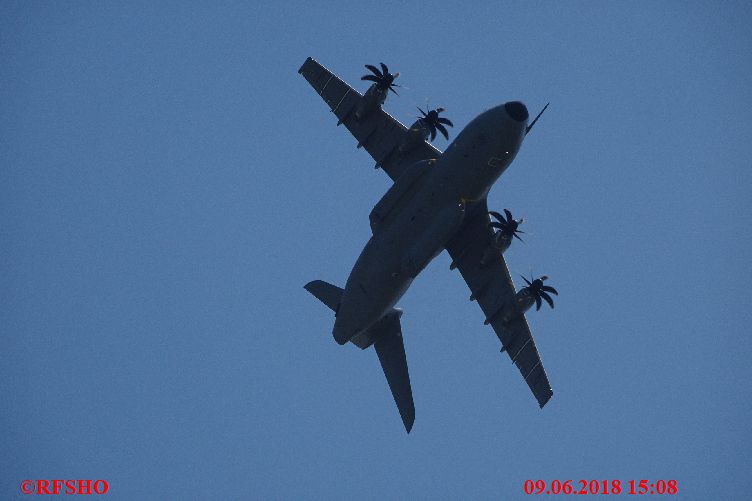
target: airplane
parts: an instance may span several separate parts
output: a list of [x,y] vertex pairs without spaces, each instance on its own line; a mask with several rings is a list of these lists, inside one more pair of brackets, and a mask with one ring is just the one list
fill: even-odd
[[524,314],[534,303],[538,311],[543,301],[554,307],[550,294],[559,295],[555,288],[545,285],[546,276],[524,280],[527,285],[517,292],[502,254],[518,236],[521,219],[515,220],[508,209],[502,214],[487,209],[487,194],[494,183],[513,161],[524,139],[549,105],[530,123],[527,107],[519,101],[510,101],[483,112],[470,122],[443,153],[430,143],[439,132],[448,139],[447,126],[453,126],[451,121],[441,116],[442,108],[424,111],[409,129],[381,108],[390,91],[396,94],[394,81],[400,73],[392,74],[383,62],[380,67],[365,65],[370,72],[361,79],[373,82],[364,95],[360,93],[309,56],[298,71],[324,100],[338,119],[337,125],[344,124],[357,140],[357,147],[365,149],[394,182],[368,215],[372,234],[356,262],[343,289],[321,280],[311,281],[303,287],[336,313],[332,336],[340,346],[349,342],[364,350],[373,345],[407,433],[411,431],[416,417],[400,322],[402,311],[394,306],[425,266],[445,248],[452,259],[450,270],[458,269],[471,291],[470,300],[478,303],[501,343],[501,353],[506,352],[518,368],[541,408],[549,401],[553,392]]

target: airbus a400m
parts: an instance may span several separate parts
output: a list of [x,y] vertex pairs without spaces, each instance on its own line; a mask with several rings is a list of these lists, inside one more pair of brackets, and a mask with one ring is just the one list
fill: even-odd
[[552,294],[557,295],[556,289],[544,283],[546,276],[531,280],[523,277],[527,285],[517,293],[503,256],[515,237],[519,239],[521,219],[514,219],[510,211],[505,209],[503,214],[488,210],[486,198],[490,188],[513,161],[524,139],[548,105],[530,122],[527,107],[519,101],[509,101],[481,113],[466,126],[443,153],[431,144],[439,132],[448,139],[451,120],[441,116],[442,108],[424,111],[408,129],[381,108],[390,91],[396,94],[398,72],[392,75],[386,65],[365,65],[370,73],[361,78],[372,83],[363,96],[313,59],[307,58],[299,71],[356,139],[358,148],[364,148],[395,182],[373,209],[369,217],[372,235],[356,262],[343,289],[320,280],[311,281],[304,287],[335,312],[333,338],[341,345],[351,342],[362,349],[374,346],[405,427],[409,434],[414,422],[415,412],[400,323],[402,311],[394,307],[416,277],[436,255],[446,248],[452,259],[450,269],[458,269],[472,292],[469,299],[477,301],[501,343],[501,351],[506,352],[517,366],[542,409],[553,393],[524,314],[534,303],[539,310],[543,300],[553,308]]

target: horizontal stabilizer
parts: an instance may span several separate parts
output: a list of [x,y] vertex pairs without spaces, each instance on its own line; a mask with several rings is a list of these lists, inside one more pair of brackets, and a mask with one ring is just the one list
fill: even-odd
[[391,314],[384,318],[385,324],[380,326],[383,331],[377,335],[374,345],[385,376],[407,432],[411,431],[415,418],[415,411],[407,363],[399,319],[399,315],[395,309]]
[[336,286],[320,280],[314,280],[305,285],[304,288],[331,309],[336,312],[340,303],[343,292],[343,290]]

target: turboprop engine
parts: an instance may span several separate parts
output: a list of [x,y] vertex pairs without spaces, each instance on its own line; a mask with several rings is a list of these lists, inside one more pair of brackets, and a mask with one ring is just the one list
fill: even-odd
[[431,141],[435,140],[438,131],[448,140],[448,132],[445,126],[453,127],[453,123],[449,119],[438,116],[441,112],[445,111],[444,108],[437,108],[426,112],[419,108],[417,109],[421,114],[408,130],[405,138],[399,148],[400,153],[405,153],[413,149],[419,143],[423,141]]
[[392,82],[399,76],[399,73],[392,74],[384,63],[380,63],[381,70],[372,65],[364,65],[373,74],[367,74],[361,77],[361,80],[372,81],[373,83],[366,92],[362,101],[355,113],[356,120],[360,120],[368,114],[382,106],[385,101],[389,91],[397,94],[393,87],[400,87]]
[[481,259],[481,266],[488,264],[494,257],[504,253],[510,246],[513,238],[523,241],[518,235],[518,233],[525,233],[517,228],[523,222],[522,218],[515,220],[509,210],[504,209],[506,218],[497,212],[489,210],[489,214],[497,221],[489,223],[489,226],[498,229],[494,234],[488,247],[485,251]]
[[549,278],[544,275],[539,278],[535,279],[531,282],[522,276],[527,285],[516,293],[512,301],[505,305],[497,312],[490,317],[486,319],[485,324],[488,324],[500,316],[503,323],[508,323],[522,315],[535,304],[536,306],[536,311],[540,309],[542,304],[542,300],[546,301],[552,309],[554,306],[553,300],[549,294],[559,295],[557,290],[550,286],[544,285],[543,282]]

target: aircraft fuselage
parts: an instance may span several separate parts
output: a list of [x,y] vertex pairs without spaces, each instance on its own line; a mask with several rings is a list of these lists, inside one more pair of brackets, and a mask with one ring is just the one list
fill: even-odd
[[[337,313],[333,333],[337,343],[344,344],[354,336],[365,331],[387,313],[405,293],[416,276],[441,251],[462,225],[466,203],[485,198],[492,185],[513,161],[523,140],[528,117],[527,109],[520,102],[509,102],[486,111],[470,122],[437,160],[411,183],[373,234],[358,258],[347,281]],[[395,181],[394,189],[401,190],[400,182],[407,183],[402,177]]]

